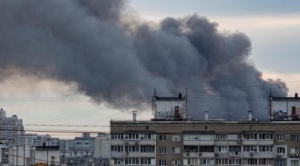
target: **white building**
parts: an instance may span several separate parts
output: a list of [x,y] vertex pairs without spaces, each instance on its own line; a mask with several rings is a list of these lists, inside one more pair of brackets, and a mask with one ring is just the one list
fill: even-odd
[[29,134],[25,134],[25,142],[27,146],[42,146],[44,144],[48,146],[58,146],[59,144],[59,138],[52,138],[49,134],[45,135]]
[[83,133],[83,137],[75,137],[75,139],[65,140],[60,140],[60,152],[61,160],[63,164],[69,163],[70,164],[74,164],[95,163],[95,166],[96,164],[102,162],[106,162],[108,165],[110,154],[110,135],[105,134],[103,133],[99,133],[97,137],[93,137],[88,133]]
[[59,147],[57,146],[39,146],[35,147],[23,146],[10,146],[9,149],[9,166],[26,165],[47,164],[52,166],[56,166],[60,165],[59,151]]
[[24,141],[23,139],[24,133],[24,128],[22,123],[22,119],[17,119],[19,118],[15,115],[14,115],[11,117],[6,117],[6,111],[1,108],[0,111],[0,129],[1,127],[0,134],[0,139],[5,140],[14,140],[14,144],[17,145],[22,145]]

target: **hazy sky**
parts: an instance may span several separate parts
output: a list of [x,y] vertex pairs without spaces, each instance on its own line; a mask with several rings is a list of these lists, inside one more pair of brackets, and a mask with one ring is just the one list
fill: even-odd
[[[149,21],[158,22],[166,17],[184,17],[188,15],[196,14],[207,17],[211,21],[218,23],[220,31],[226,31],[233,32],[237,31],[246,33],[252,42],[252,49],[250,60],[263,74],[263,78],[279,78],[285,81],[289,88],[289,95],[293,95],[296,92],[300,92],[300,72],[298,68],[298,64],[300,59],[300,49],[299,45],[300,41],[300,1],[292,0],[288,1],[282,0],[253,0],[249,1],[233,0],[191,0],[187,1],[179,0],[130,0],[128,8],[123,11]],[[47,129],[56,130],[72,130],[109,131],[109,120],[114,119],[131,118],[131,112],[134,108],[134,104],[128,108],[129,112],[120,112],[108,108],[105,103],[97,105],[90,101],[88,97],[76,93],[74,85],[71,86],[61,82],[50,80],[39,80],[29,79],[23,76],[18,75],[14,75],[0,83],[0,106],[6,110],[8,116],[15,114],[22,118],[26,129],[41,130]],[[138,117],[145,119],[150,119],[152,115],[151,113],[138,112]],[[68,137],[68,134],[51,134],[55,136],[63,136]],[[96,127],[85,127],[81,125],[94,126]],[[49,126],[49,124],[54,125],[63,125],[61,126]],[[75,124],[80,126],[74,127]]]

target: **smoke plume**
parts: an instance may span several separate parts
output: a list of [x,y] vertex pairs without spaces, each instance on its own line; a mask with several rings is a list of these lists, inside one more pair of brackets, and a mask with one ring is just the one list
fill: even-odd
[[136,17],[133,22],[125,21],[127,16],[122,11],[126,10],[126,2],[119,0],[107,0],[95,1],[91,0],[53,1],[23,0],[19,1],[3,0],[0,3],[0,80],[5,79],[8,74],[19,73],[26,75],[33,75],[40,78],[52,79],[68,83],[76,83],[78,87],[78,92],[86,95],[99,102],[104,101],[127,99],[132,100],[140,99],[149,100],[155,87],[160,96],[177,95],[173,92],[183,92],[188,89],[188,108],[190,117],[199,117],[203,115],[203,111],[211,111],[210,116],[216,118],[236,118],[245,117],[249,109],[254,112],[254,117],[263,118],[267,117],[269,88],[273,89],[272,94],[276,96],[287,96],[287,88],[284,82],[280,80],[263,80],[260,73],[254,66],[246,61],[251,51],[251,41],[245,34],[239,32],[231,33],[222,33],[217,30],[218,25],[204,17],[193,15],[182,18],[166,18],[156,25],[139,21]]

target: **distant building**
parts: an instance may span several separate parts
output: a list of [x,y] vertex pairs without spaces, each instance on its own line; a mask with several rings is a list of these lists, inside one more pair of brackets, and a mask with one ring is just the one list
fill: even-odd
[[45,135],[29,134],[25,134],[25,142],[26,146],[42,146],[44,144],[47,146],[59,146],[59,138],[52,138],[49,134]]
[[43,145],[45,146],[28,147],[30,146],[13,146],[9,147],[9,165],[13,166],[24,165],[32,166],[35,165],[41,165],[58,166],[60,165],[59,148],[58,146],[49,146]]
[[14,115],[11,117],[6,117],[6,111],[1,108],[0,111],[0,129],[1,127],[0,134],[0,139],[3,140],[13,140],[15,145],[23,145],[24,141],[23,139],[24,133],[24,127],[22,123],[22,119],[17,119],[19,118],[15,115]]
[[[252,120],[252,112],[249,112],[248,120],[229,121],[217,120],[210,120],[207,115],[204,121],[189,121],[183,119],[171,118],[173,114],[171,108],[176,108],[177,104],[171,106],[170,102],[165,102],[166,106],[161,105],[160,108],[166,109],[159,112],[167,112],[164,117],[155,115],[154,119],[150,121],[139,121],[135,119],[131,121],[110,121],[111,133],[111,166],[118,166],[126,165],[137,166],[141,165],[162,166],[228,165],[243,165],[294,166],[300,165],[299,151],[300,145],[300,121],[270,121],[262,121]],[[300,100],[290,99],[286,103],[286,99],[282,100],[278,98],[274,98],[272,109],[278,108],[283,111],[288,107],[287,120],[293,115],[293,110],[298,107]],[[285,103],[278,105],[277,101]]]
[[98,137],[93,137],[88,133],[83,133],[83,137],[75,137],[75,139],[64,140],[60,140],[60,152],[61,162],[64,164],[68,164],[81,165],[85,164],[92,163],[96,165],[96,166],[101,164],[99,163],[104,163],[109,164],[110,148],[110,135],[109,135],[102,133],[97,136]]

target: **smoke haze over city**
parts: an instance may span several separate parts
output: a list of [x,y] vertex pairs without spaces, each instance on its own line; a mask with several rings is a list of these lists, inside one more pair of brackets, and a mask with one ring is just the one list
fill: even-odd
[[[15,74],[38,80],[54,80],[75,86],[76,92],[87,96],[97,103],[108,101],[118,101],[125,100],[130,101],[151,100],[154,87],[159,96],[177,96],[179,92],[184,94],[187,88],[188,100],[188,116],[202,118],[205,111],[210,111],[209,116],[213,118],[245,118],[249,110],[253,111],[254,118],[267,118],[268,112],[268,98],[271,88],[273,96],[286,96],[288,92],[285,82],[279,79],[273,79],[264,80],[260,71],[248,60],[251,53],[251,37],[242,32],[222,32],[218,30],[218,23],[205,16],[193,14],[182,17],[167,17],[158,23],[148,22],[126,12],[127,5],[126,1],[116,0],[107,0],[95,1],[91,0],[55,1],[41,1],[35,0],[19,1],[3,0],[0,4],[0,32],[0,82]],[[112,107],[122,110],[123,106],[109,102]],[[148,107],[139,108],[151,111],[151,103],[148,102]]]

